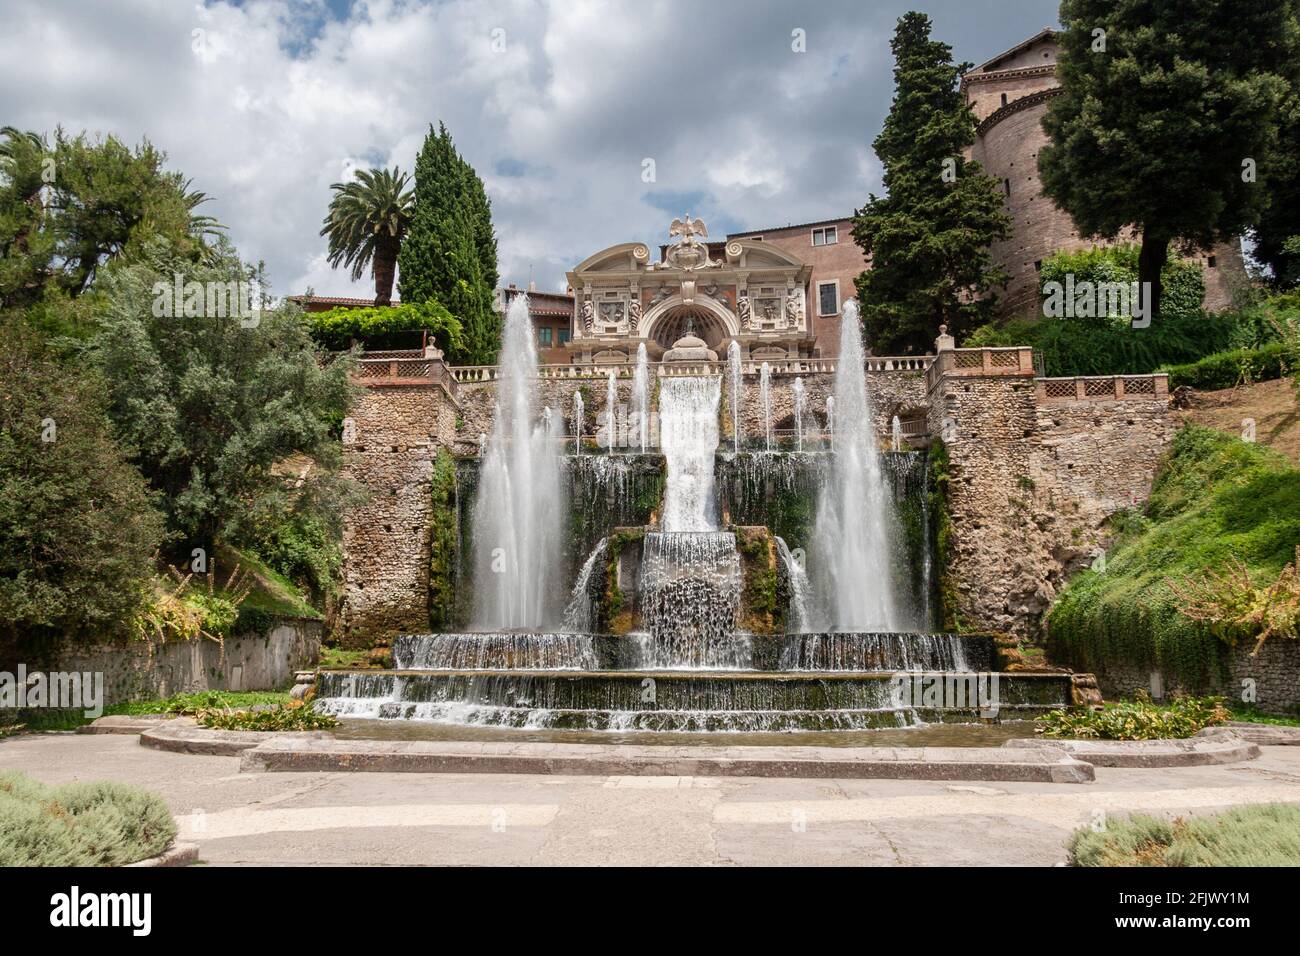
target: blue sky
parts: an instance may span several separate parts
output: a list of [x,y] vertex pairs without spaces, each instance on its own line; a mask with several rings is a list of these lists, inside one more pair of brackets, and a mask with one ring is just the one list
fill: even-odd
[[[328,267],[319,227],[330,197],[329,186],[360,166],[396,164],[409,171],[429,124],[442,120],[487,184],[498,234],[503,279],[559,290],[565,270],[605,245],[632,240],[661,243],[672,217],[688,212],[705,218],[713,235],[848,214],[880,186],[880,168],[870,147],[893,96],[889,37],[899,15],[918,6],[933,18],[936,36],[954,45],[955,58],[979,63],[1057,20],[1055,0],[908,3],[849,0],[714,2],[623,0],[476,0],[243,0],[194,4],[165,0],[0,0],[0,122],[49,132],[53,127],[116,134],[133,143],[146,135],[215,200],[210,206],[247,258],[266,260],[276,291],[366,295],[370,287]],[[794,51],[794,30],[804,30],[806,49]],[[645,182],[646,160],[653,160],[654,180]]]

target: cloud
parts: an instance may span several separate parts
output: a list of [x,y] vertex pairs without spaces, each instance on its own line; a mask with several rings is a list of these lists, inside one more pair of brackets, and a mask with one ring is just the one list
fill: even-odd
[[[333,184],[357,167],[381,164],[410,170],[428,126],[442,120],[487,185],[498,233],[503,280],[563,289],[563,272],[597,249],[621,241],[664,242],[668,218],[688,211],[707,217],[714,233],[848,214],[880,187],[879,167],[870,148],[892,96],[889,32],[909,4],[893,0],[868,8],[856,0],[831,0],[802,8],[776,0],[731,5],[684,0],[418,3],[405,0],[255,0],[189,5],[168,0],[88,4],[62,0],[4,0],[6,29],[0,37],[0,121],[25,128],[113,133],[133,143],[146,136],[215,201],[209,205],[247,258],[266,260],[276,291],[366,295],[370,287],[328,267],[319,231]],[[953,44],[958,59],[982,60],[1055,21],[1055,0],[982,7],[946,0],[929,4],[937,36]],[[806,31],[806,53],[791,49],[794,29]],[[654,159],[655,181],[642,179],[645,159]]]

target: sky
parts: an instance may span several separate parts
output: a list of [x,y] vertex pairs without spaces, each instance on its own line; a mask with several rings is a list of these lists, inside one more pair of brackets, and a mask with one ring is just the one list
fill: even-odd
[[[373,296],[373,283],[330,268],[320,227],[335,184],[357,168],[380,165],[411,171],[429,125],[445,122],[458,148],[485,181],[498,238],[502,281],[562,292],[565,271],[606,246],[625,241],[665,242],[671,218],[688,213],[703,218],[714,236],[850,214],[880,188],[880,166],[871,148],[893,96],[889,39],[898,17],[922,1],[824,0],[499,0],[261,0],[191,3],[179,0],[0,0],[0,126],[116,135],[131,144],[147,137],[213,201],[203,208],[223,222],[246,260],[266,262],[274,293]],[[923,0],[937,38],[952,44],[957,61],[982,62],[1056,21],[1056,0]]]

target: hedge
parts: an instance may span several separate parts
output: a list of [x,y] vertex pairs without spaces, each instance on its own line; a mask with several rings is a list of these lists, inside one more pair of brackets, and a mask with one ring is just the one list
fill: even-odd
[[1296,365],[1287,343],[1273,342],[1254,349],[1240,349],[1215,353],[1192,363],[1165,366],[1162,370],[1169,374],[1169,387],[1173,388],[1184,385],[1203,390],[1213,390],[1231,388],[1243,382],[1248,383],[1277,379],[1288,375]]

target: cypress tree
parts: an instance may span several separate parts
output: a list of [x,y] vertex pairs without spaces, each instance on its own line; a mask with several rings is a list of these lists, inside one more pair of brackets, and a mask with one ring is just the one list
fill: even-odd
[[958,86],[961,77],[971,64],[953,64],[951,46],[931,39],[931,20],[923,14],[911,11],[899,20],[891,46],[895,61],[896,94],[881,133],[872,144],[884,168],[885,197],[872,196],[855,217],[854,237],[871,261],[871,267],[859,276],[856,283],[867,340],[878,354],[928,352],[942,323],[956,334],[973,327],[988,314],[992,300],[982,296],[1005,275],[990,262],[989,243],[1009,235],[1009,223],[997,183],[962,154],[975,140],[975,119]]
[[437,301],[458,319],[464,328],[467,345],[465,353],[448,356],[453,361],[474,364],[492,364],[500,345],[500,318],[492,309],[495,285],[498,280],[495,237],[491,222],[490,205],[481,179],[456,150],[445,125],[440,124],[436,133],[431,126],[415,166],[415,195],[412,221],[399,257],[399,288],[402,302]]

